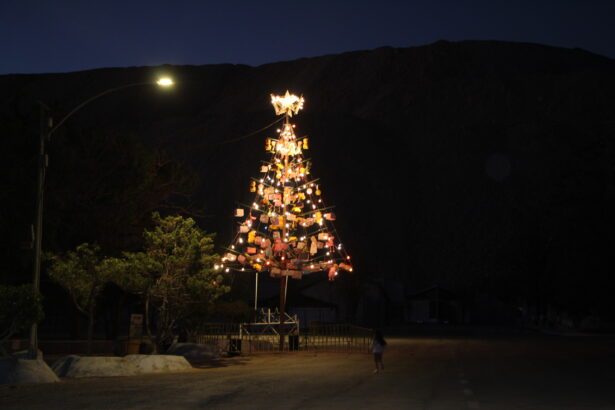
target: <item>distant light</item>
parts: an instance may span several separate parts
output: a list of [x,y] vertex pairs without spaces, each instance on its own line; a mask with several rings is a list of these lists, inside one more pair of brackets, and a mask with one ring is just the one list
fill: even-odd
[[174,84],[173,80],[169,77],[163,77],[159,79],[158,79],[156,83],[161,86],[166,87],[171,86]]

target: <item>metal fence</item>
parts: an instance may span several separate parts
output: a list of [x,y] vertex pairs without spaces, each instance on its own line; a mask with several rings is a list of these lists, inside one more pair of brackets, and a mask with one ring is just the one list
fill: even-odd
[[373,335],[373,330],[349,324],[317,324],[309,327],[303,335],[303,349],[309,351],[336,352],[363,353],[369,353],[371,346]]
[[373,330],[349,324],[312,324],[306,329],[299,331],[298,327],[291,324],[287,324],[281,328],[276,324],[237,324],[211,323],[203,326],[202,331],[196,338],[195,342],[215,346],[218,350],[232,354],[254,354],[261,353],[305,351],[318,352],[369,353],[373,334]]

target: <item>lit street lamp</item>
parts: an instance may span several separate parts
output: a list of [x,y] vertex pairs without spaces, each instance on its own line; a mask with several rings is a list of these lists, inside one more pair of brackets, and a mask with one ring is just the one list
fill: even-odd
[[[156,85],[163,87],[171,87],[174,83],[170,77],[163,77],[155,81],[132,83],[108,89],[84,101],[75,107],[58,122],[57,125],[53,126],[51,117],[46,116],[47,107],[41,102],[40,142],[39,147],[38,172],[36,207],[36,218],[34,238],[33,283],[33,290],[36,294],[40,288],[40,273],[42,236],[43,206],[45,179],[45,172],[47,164],[47,156],[45,150],[45,141],[50,139],[52,134],[70,117],[82,108],[91,102],[107,94],[135,86]],[[29,342],[29,356],[33,359],[37,357],[38,346],[37,325],[36,323],[31,326]]]

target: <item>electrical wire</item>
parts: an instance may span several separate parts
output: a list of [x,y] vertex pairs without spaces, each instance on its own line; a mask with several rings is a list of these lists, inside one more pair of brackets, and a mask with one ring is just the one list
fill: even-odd
[[263,131],[269,128],[278,123],[284,119],[284,117],[278,119],[270,124],[262,128],[245,135],[229,140],[221,142],[218,144],[221,145],[236,142],[254,135]]

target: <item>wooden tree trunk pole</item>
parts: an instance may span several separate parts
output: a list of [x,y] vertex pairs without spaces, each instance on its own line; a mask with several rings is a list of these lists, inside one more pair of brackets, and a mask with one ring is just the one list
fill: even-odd
[[285,281],[287,280],[287,276],[282,275],[280,278],[280,302],[279,313],[280,317],[279,322],[279,350],[283,352],[284,346],[284,333],[283,329],[285,321]]
[[88,313],[88,323],[87,344],[87,353],[88,355],[92,354],[92,347],[94,323],[94,308],[91,308]]
[[150,325],[149,313],[150,313],[149,305],[150,299],[149,301],[149,296],[150,295],[146,296],[145,305],[145,321],[147,333],[150,340],[150,344],[153,344],[153,354],[157,354],[158,349],[157,348],[156,343],[152,343],[154,340],[152,336]]
[[[282,256],[285,259],[282,264],[280,283],[280,301],[279,312],[280,316],[279,327],[279,350],[283,352],[284,346],[284,334],[283,329],[285,321],[286,288],[288,277],[285,273],[287,272],[286,266],[288,262],[286,259],[286,252],[284,249]],[[283,186],[282,191],[282,219],[283,217],[281,241],[285,243],[287,229],[286,228],[286,205],[285,190]],[[287,155],[284,159],[284,172],[286,172],[288,168],[288,159]],[[287,112],[285,121],[289,125],[289,116]]]

